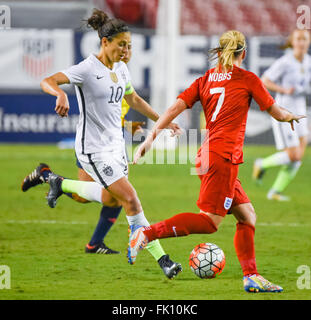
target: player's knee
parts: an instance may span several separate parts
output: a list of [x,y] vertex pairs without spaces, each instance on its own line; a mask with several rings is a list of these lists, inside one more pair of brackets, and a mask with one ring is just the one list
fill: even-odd
[[256,223],[257,217],[256,213],[253,207],[251,207],[253,206],[249,207],[246,214],[240,216],[238,220],[239,223],[247,224],[253,226],[254,228]]
[[295,162],[300,161],[302,157],[301,158],[301,153],[297,153],[293,154],[289,157],[291,161],[291,162]]
[[127,208],[128,210],[133,211],[141,211],[141,205],[139,200],[136,194],[133,193],[125,196],[123,201],[122,202],[123,206]]
[[301,161],[303,154],[300,150],[295,150],[294,152],[290,152],[289,154],[289,158],[291,162],[296,162]]

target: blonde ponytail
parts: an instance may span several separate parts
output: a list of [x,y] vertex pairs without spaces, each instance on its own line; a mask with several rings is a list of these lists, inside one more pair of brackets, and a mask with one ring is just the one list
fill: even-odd
[[223,33],[219,40],[219,47],[215,48],[209,51],[214,56],[212,59],[218,58],[217,68],[218,70],[225,69],[225,71],[232,69],[234,63],[234,59],[240,55],[246,47],[245,36],[241,32],[234,30],[230,30],[224,33]]

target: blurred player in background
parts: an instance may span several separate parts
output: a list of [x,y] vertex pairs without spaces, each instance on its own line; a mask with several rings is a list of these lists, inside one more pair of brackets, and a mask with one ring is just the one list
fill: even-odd
[[[103,206],[101,210],[98,223],[91,239],[85,248],[85,253],[112,254],[118,254],[121,252],[109,248],[104,242],[104,240],[109,231],[116,221],[121,211],[122,207],[118,208],[114,208]],[[52,171],[48,165],[44,163],[40,163],[33,172],[27,175],[22,183],[22,191],[26,192],[28,190],[33,187],[43,183],[47,183],[49,175]],[[121,123],[124,135],[124,130],[128,130],[133,135],[137,132],[142,132],[142,126],[145,122],[133,121],[127,121],[125,118],[130,108],[125,99],[123,97],[122,102]],[[75,161],[78,168],[78,179],[81,181],[94,181],[90,175],[84,170],[78,160]],[[78,202],[85,203],[90,202],[80,197],[76,194],[66,193],[67,196]],[[123,62],[128,63],[130,60],[132,52],[131,46],[129,46],[127,53],[122,60]]]
[[[306,96],[307,92],[310,87],[311,77],[311,57],[307,54],[310,44],[310,31],[295,29],[291,34],[284,48],[293,48],[280,58],[275,61],[271,66],[263,75],[262,79],[267,89],[276,92],[276,102],[285,107],[295,114],[306,115]],[[259,183],[267,169],[278,166],[282,166],[274,183],[268,193],[266,198],[281,201],[287,201],[291,199],[282,193],[296,175],[301,165],[302,161],[308,141],[308,127],[307,118],[303,118],[295,127],[295,131],[291,130],[289,126],[285,123],[281,123],[272,118],[272,126],[277,150],[279,151],[263,159],[259,158],[255,161],[253,169],[253,178]]]
[[134,159],[134,163],[150,149],[154,140],[161,130],[165,127],[182,112],[188,108],[192,108],[195,102],[200,101],[205,113],[208,135],[198,152],[196,165],[201,182],[200,194],[197,203],[201,213],[182,213],[160,222],[147,227],[135,226],[132,230],[129,243],[129,259],[133,264],[139,251],[151,241],[162,238],[185,236],[191,234],[208,234],[216,232],[220,223],[229,211],[234,215],[238,222],[234,242],[236,252],[244,274],[244,289],[249,292],[279,292],[283,290],[280,286],[273,284],[259,275],[256,264],[254,239],[256,216],[254,209],[241,184],[237,177],[239,164],[243,162],[243,148],[247,116],[250,105],[251,97],[255,99],[262,111],[266,111],[278,121],[293,123],[301,118],[278,106],[265,88],[260,79],[253,73],[240,68],[246,53],[246,43],[244,34],[233,30],[223,33],[219,41],[219,47],[212,50],[218,58],[217,66],[195,81],[191,86],[178,96],[177,100],[159,119],[145,141],[139,148]]
[[[41,84],[43,91],[57,97],[55,111],[62,117],[68,116],[69,106],[67,95],[59,86],[63,84],[71,83],[75,85],[80,113],[75,142],[75,150],[77,158],[87,176],[82,171],[83,179],[87,180],[89,175],[93,181],[78,181],[67,179],[50,172],[48,174],[48,181],[50,188],[47,196],[47,200],[50,207],[54,208],[57,200],[63,193],[76,194],[82,199],[98,202],[104,205],[103,209],[118,217],[123,205],[130,227],[135,224],[149,225],[135,190],[128,180],[128,165],[125,152],[125,145],[120,118],[121,118],[121,103],[123,96],[131,107],[156,122],[159,116],[135,91],[131,83],[130,75],[125,63],[121,61],[128,53],[131,42],[131,35],[127,25],[122,21],[114,18],[110,19],[107,14],[95,8],[92,15],[88,20],[88,25],[98,32],[101,43],[100,52],[96,55],[92,54],[80,63],[43,80]],[[170,260],[169,256],[165,253],[159,242],[155,241],[147,248],[157,261],[165,274],[169,278],[176,276],[181,270],[181,265]],[[175,124],[169,124],[168,128],[175,132],[179,133],[179,127]],[[101,233],[99,233],[97,240],[100,241]],[[42,173],[49,170],[43,169]],[[92,251],[92,245],[88,248]]]

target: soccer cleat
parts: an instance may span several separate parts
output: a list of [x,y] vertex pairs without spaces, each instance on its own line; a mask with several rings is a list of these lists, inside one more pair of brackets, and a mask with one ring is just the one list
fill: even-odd
[[254,275],[244,276],[243,278],[244,288],[246,292],[256,293],[261,292],[272,292],[270,293],[278,292],[282,292],[283,288],[270,282],[259,275],[253,274]]
[[92,246],[88,244],[87,244],[85,248],[85,253],[89,253],[104,254],[120,254],[120,252],[118,251],[113,250],[106,246],[104,242],[101,243],[97,245]]
[[42,176],[42,172],[46,170],[50,170],[49,166],[48,165],[44,163],[40,163],[40,165],[35,168],[33,172],[26,176],[23,181],[21,187],[22,191],[25,192],[29,189],[40,184],[44,183],[45,181],[44,177]]
[[282,202],[286,202],[290,201],[290,197],[286,196],[283,194],[279,192],[277,192],[272,189],[268,192],[267,197],[267,199],[270,200],[274,200]]
[[172,262],[174,261],[170,260],[169,255],[163,255],[158,261],[159,264],[167,278],[171,279],[175,277],[178,273],[182,271],[182,267],[180,263]]
[[63,178],[57,175],[58,174],[51,173],[49,176],[48,181],[50,188],[48,193],[46,197],[48,205],[52,208],[53,208],[56,206],[56,202],[59,197],[63,194],[63,192],[61,188],[61,183],[62,185]]
[[130,226],[130,228],[131,232],[129,238],[129,243],[127,255],[129,264],[134,264],[137,256],[138,252],[146,247],[148,243],[148,240],[144,233],[143,234],[144,227],[139,225],[134,225]]
[[262,168],[262,160],[263,159],[259,158],[257,159],[256,159],[253,166],[253,170],[252,177],[255,182],[259,184],[263,183],[262,182],[262,179],[265,173],[265,169]]

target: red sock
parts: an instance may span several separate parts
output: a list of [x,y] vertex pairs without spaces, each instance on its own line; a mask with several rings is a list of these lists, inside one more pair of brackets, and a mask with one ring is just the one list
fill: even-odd
[[234,244],[238,259],[241,265],[242,269],[244,275],[258,274],[256,265],[255,252],[254,238],[255,232],[255,228],[249,225],[241,223],[237,223],[236,228],[237,226],[236,232],[234,238]]
[[212,233],[217,231],[217,228],[211,219],[205,214],[185,213],[180,214],[176,215],[171,218],[152,225],[145,228],[144,234],[147,236],[149,241],[152,241],[156,239],[174,237],[185,236],[191,234],[207,234]]

